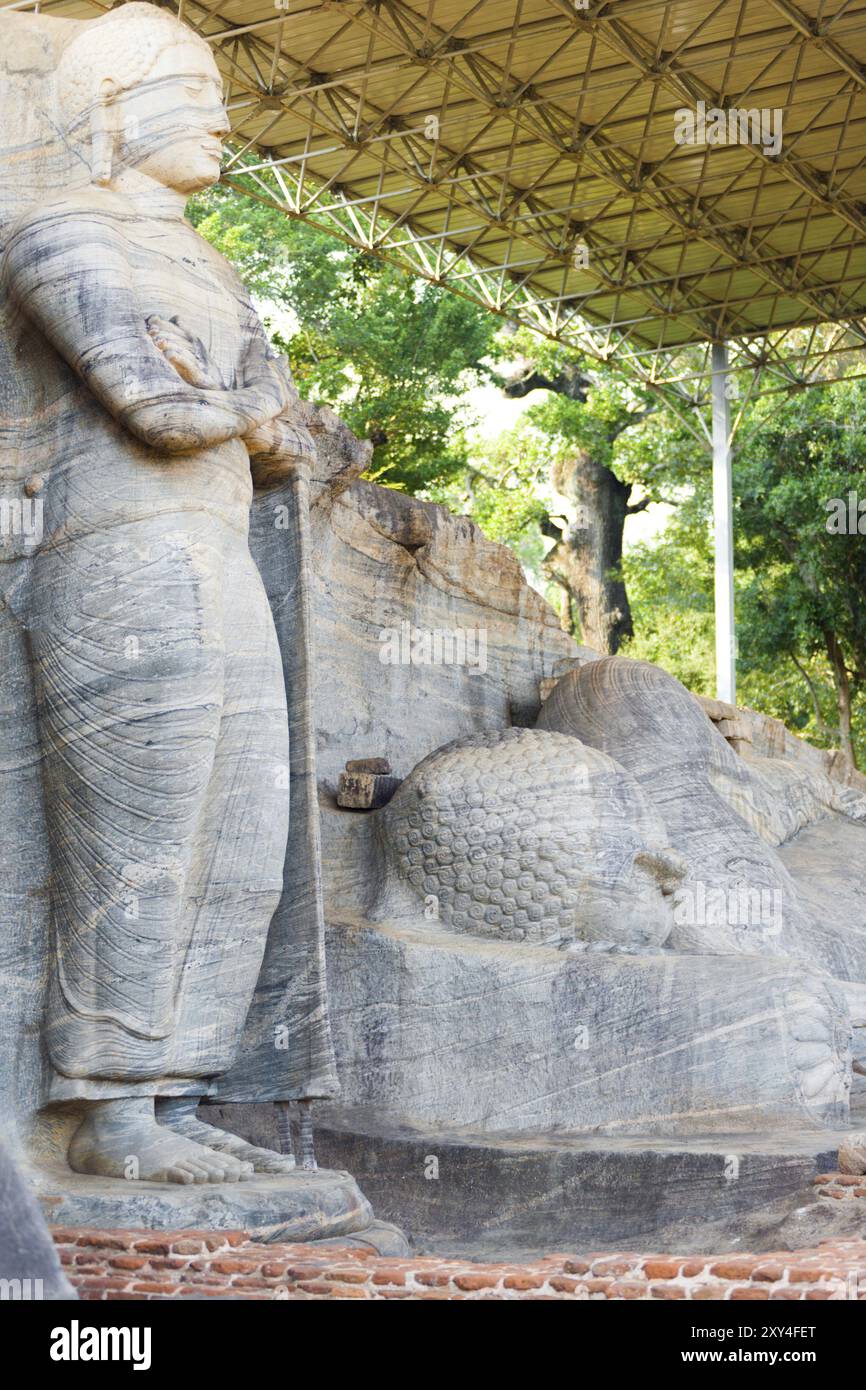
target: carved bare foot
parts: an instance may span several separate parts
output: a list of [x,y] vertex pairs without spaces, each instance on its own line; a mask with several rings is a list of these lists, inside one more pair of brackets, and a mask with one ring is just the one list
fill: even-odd
[[199,1120],[196,1115],[197,1097],[166,1098],[157,1099],[156,1115],[159,1123],[179,1135],[198,1144],[206,1146],[218,1153],[232,1155],[237,1159],[251,1163],[256,1172],[279,1175],[292,1171],[296,1166],[294,1156],[254,1146],[235,1135]]
[[218,1156],[211,1150],[167,1130],[155,1121],[153,1097],[139,1099],[125,1099],[90,1102],[86,1116],[70,1142],[68,1161],[73,1171],[103,1176],[184,1184],[234,1182],[252,1177],[252,1166],[228,1154]]

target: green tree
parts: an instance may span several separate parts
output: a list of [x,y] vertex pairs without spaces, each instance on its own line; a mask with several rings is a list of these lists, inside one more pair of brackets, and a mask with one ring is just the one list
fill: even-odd
[[[866,389],[861,381],[850,380],[798,393],[773,414],[773,404],[759,401],[751,419],[754,431],[735,464],[735,492],[737,501],[736,558],[746,578],[741,584],[741,655],[745,668],[766,669],[787,660],[809,692],[818,728],[836,743],[844,762],[856,767],[855,709],[866,695]],[[832,711],[821,694],[828,678],[832,694]]]
[[235,191],[218,188],[192,201],[191,215],[200,232],[233,262],[260,302],[274,346],[288,355],[301,394],[335,408],[358,435],[371,439],[375,450],[368,476],[390,486],[418,494],[455,480],[466,467],[466,427],[472,421],[464,400],[467,390],[487,376],[486,360],[496,327],[493,317],[471,303],[344,244],[320,230]]
[[[866,749],[866,383],[850,380],[801,392],[780,403],[777,396],[756,403],[746,415],[734,460],[735,536],[735,591],[738,637],[739,701],[783,720],[788,727],[821,746],[836,748],[849,767],[858,765]],[[658,662],[698,693],[713,692],[713,564],[709,464],[706,460],[691,492],[656,541],[627,552],[624,568],[635,616],[636,636],[627,653]]]
[[[530,440],[532,473],[524,482],[548,500],[547,514],[539,518],[524,507],[520,550],[527,551],[526,528],[533,524],[551,542],[540,565],[543,575],[563,592],[567,627],[591,647],[606,653],[616,652],[635,632],[622,562],[624,529],[627,518],[663,497],[694,469],[695,444],[687,432],[648,392],[625,381],[603,365],[522,329],[499,336],[496,351],[503,368],[499,381],[506,396],[517,399],[535,392],[543,393],[524,413],[521,435],[502,441],[523,454]],[[475,489],[471,514],[484,525],[483,513],[494,505]],[[495,487],[487,469],[486,484]],[[469,463],[479,466],[475,454]]]

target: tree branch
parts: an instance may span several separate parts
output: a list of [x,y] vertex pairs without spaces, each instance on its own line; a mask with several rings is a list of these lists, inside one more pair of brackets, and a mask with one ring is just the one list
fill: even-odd
[[810,675],[794,653],[789,653],[790,658],[804,680],[811,696],[816,723],[820,731],[827,735],[838,738],[840,731],[838,727],[832,729],[825,721],[820,708],[816,687]]
[[530,363],[524,363],[518,371],[503,379],[502,391],[507,398],[521,398],[536,390],[547,390],[584,403],[593,384],[590,378],[584,375],[576,365],[564,364],[561,370],[553,376],[547,376],[538,370]]

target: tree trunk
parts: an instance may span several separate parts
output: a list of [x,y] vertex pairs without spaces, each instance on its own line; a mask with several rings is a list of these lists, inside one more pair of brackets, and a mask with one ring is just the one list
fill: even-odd
[[624,638],[633,636],[632,616],[621,572],[624,524],[629,508],[630,487],[620,482],[611,471],[582,452],[554,468],[552,479],[553,487],[576,506],[577,517],[546,557],[544,567],[549,577],[561,585],[575,602],[583,643],[604,654],[616,654]]
[[832,667],[837,700],[837,707],[839,719],[839,750],[844,763],[856,771],[857,765],[852,734],[852,700],[849,674],[841,647],[835,633],[825,630],[824,636],[827,653]]

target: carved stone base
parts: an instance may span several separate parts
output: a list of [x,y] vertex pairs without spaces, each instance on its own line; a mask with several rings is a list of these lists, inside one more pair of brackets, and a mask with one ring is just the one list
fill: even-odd
[[[866,1230],[866,1214],[855,1204],[817,1199],[815,1175],[834,1171],[842,1133],[756,1133],[670,1141],[634,1136],[616,1138],[594,1135],[440,1133],[379,1125],[369,1110],[342,1115],[335,1106],[333,1115],[321,1114],[317,1131],[318,1152],[327,1162],[352,1165],[381,1215],[410,1229],[418,1252],[495,1259],[531,1258],[544,1251],[673,1250],[686,1254],[726,1250],[769,1251],[802,1249],[826,1239],[861,1238]],[[268,1107],[249,1107],[248,1127],[260,1136]]]
[[35,1189],[47,1220],[53,1225],[164,1230],[197,1229],[214,1230],[243,1229],[260,1239],[305,1242],[346,1237],[345,1243],[365,1243],[384,1253],[401,1253],[407,1246],[397,1229],[375,1221],[370,1205],[348,1172],[323,1169],[313,1172],[301,1170],[278,1177],[262,1177],[249,1182],[182,1186],[81,1175],[57,1168],[40,1167],[33,1174]]

